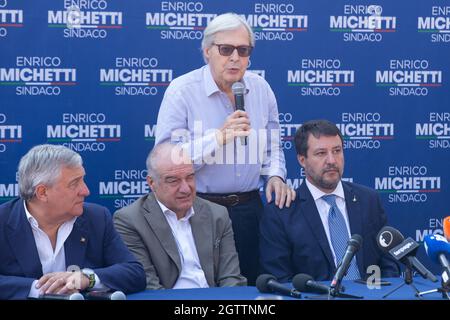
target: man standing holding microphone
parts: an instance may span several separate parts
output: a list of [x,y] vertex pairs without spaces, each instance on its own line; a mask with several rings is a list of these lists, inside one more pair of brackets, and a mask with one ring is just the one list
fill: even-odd
[[[255,45],[255,39],[252,29],[242,17],[233,13],[225,13],[214,18],[203,32],[202,51],[206,65],[174,79],[166,91],[158,115],[155,144],[167,141],[180,144],[191,156],[196,173],[197,195],[226,207],[232,220],[232,225],[242,273],[248,280],[249,285],[254,285],[259,271],[259,252],[258,247],[259,219],[264,207],[258,190],[265,184],[265,192],[268,203],[274,200],[276,205],[280,207],[289,206],[295,197],[295,192],[285,184],[286,172],[284,154],[281,148],[277,104],[275,96],[268,83],[260,76],[246,71],[249,64],[249,58]],[[244,107],[242,111],[235,107]]]

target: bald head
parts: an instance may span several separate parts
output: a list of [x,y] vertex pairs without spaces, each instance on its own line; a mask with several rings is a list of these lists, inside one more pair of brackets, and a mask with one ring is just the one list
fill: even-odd
[[147,181],[151,189],[154,193],[157,199],[176,214],[179,220],[185,216],[188,211],[193,205],[196,193],[195,184],[195,174],[192,162],[187,153],[179,146],[168,143],[164,143],[154,147],[146,160],[148,172]]
[[147,171],[148,169],[148,175],[154,179],[156,179],[160,176],[160,172],[161,166],[169,166],[188,165],[192,165],[192,162],[185,150],[184,150],[178,145],[167,142],[159,144],[154,147],[149,154],[146,161]]

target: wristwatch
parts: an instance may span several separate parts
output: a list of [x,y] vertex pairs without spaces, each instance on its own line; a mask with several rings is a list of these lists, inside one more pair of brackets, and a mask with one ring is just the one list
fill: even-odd
[[95,285],[95,274],[93,270],[88,268],[84,268],[80,271],[89,279],[89,284],[87,288],[85,289],[92,289]]

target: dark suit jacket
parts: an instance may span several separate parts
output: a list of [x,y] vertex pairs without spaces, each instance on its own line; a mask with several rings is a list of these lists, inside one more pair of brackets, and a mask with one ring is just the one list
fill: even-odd
[[[85,203],[83,214],[77,218],[70,235],[64,243],[66,266],[76,265],[80,268],[90,268],[94,270],[103,284],[114,290],[120,290],[127,293],[145,290],[145,275],[142,266],[129,251],[118,235],[113,226],[110,212],[104,207],[93,204]],[[0,299],[26,299],[28,295],[33,281],[43,276],[42,269],[31,227],[27,220],[22,199],[16,199],[0,205]]]
[[[126,244],[143,265],[147,278],[147,289],[155,289],[172,288],[178,279],[182,266],[176,242],[169,225],[153,193],[140,198],[130,205],[117,211],[114,215],[114,224]],[[239,286],[246,285],[246,278],[240,274],[239,261],[235,246],[231,222],[225,207],[216,204],[197,197],[193,205],[195,214],[189,219],[193,236],[202,269],[209,287],[224,286]]]
[[[265,273],[272,274],[282,282],[292,281],[293,276],[299,273],[305,273],[311,275],[316,281],[331,280],[336,270],[332,252],[330,248],[322,222],[314,200],[307,186],[304,182],[298,189],[295,201],[289,208],[279,209],[272,203],[266,206],[260,225],[260,251],[262,267]],[[383,277],[394,277],[399,276],[399,268],[394,259],[382,253],[379,249],[376,242],[376,236],[379,231],[387,222],[380,200],[376,191],[367,187],[342,181],[351,234],[360,234],[363,238],[363,243],[356,255],[358,268],[362,276],[366,275],[366,268],[371,265],[380,265]]]

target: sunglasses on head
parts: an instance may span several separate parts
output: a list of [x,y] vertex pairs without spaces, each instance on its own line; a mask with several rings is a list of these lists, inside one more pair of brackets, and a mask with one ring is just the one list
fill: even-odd
[[219,44],[213,43],[213,45],[217,46],[219,51],[219,54],[223,56],[231,56],[235,49],[236,49],[240,57],[249,57],[253,49],[253,47],[244,45],[240,46],[236,46],[225,44]]

